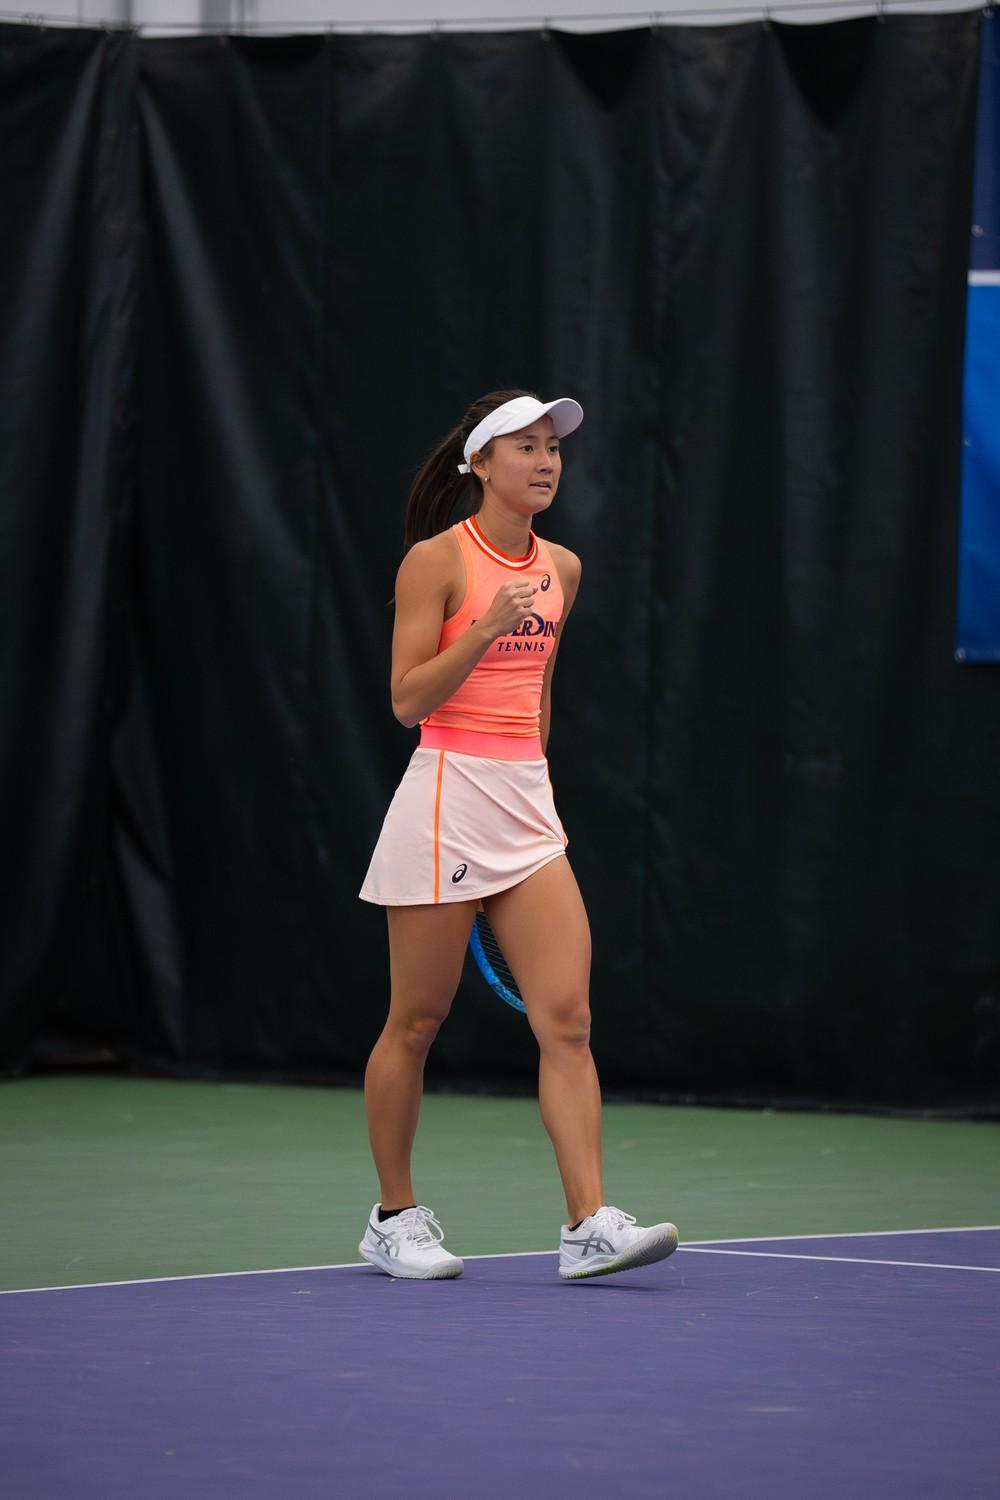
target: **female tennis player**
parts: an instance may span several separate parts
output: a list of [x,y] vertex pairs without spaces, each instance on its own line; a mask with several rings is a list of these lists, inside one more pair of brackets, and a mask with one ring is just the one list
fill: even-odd
[[[483,908],[523,996],[527,1018],[539,1046],[539,1100],[542,1119],[553,1145],[566,1198],[567,1220],[561,1229],[559,1275],[567,1280],[611,1273],[662,1259],[676,1249],[677,1231],[669,1222],[647,1227],[603,1200],[600,1087],[590,1048],[589,979],[591,944],[587,914],[565,851],[568,840],[556,811],[545,753],[550,723],[552,674],[562,631],[578,589],[582,565],[574,552],[536,536],[531,521],[552,505],[561,476],[560,441],[583,421],[582,407],[570,397],[543,402],[529,392],[510,390],[482,396],[423,464],[408,495],[403,558],[396,579],[391,679],[392,711],[406,727],[420,726],[420,739],[391,802],[359,896],[387,908],[391,985],[389,1016],[366,1067],[365,1092],[369,1134],[381,1191],[358,1249],[363,1257],[395,1278],[449,1278],[462,1274],[463,1260],[444,1249],[442,1228],[429,1208],[417,1203],[411,1180],[411,1153],[422,1095],[425,1058],[454,998],[476,910]],[[449,525],[458,501],[472,514]]]

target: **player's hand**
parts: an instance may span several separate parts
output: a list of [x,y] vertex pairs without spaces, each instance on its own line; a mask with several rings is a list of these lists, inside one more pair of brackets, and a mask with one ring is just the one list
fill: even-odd
[[493,640],[513,632],[531,612],[537,587],[522,580],[511,580],[503,583],[498,590],[487,612],[481,618],[481,623]]

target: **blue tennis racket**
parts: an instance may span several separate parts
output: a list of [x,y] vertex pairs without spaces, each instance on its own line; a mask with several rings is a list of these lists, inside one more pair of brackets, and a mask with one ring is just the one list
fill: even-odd
[[469,946],[480,970],[486,980],[494,990],[507,1004],[524,1013],[525,1005],[514,977],[506,961],[484,912],[476,912],[469,938]]

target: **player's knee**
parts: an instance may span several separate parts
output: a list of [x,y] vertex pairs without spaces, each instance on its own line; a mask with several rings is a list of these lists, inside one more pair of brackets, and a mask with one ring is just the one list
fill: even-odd
[[424,1057],[430,1049],[447,1014],[446,1008],[444,1011],[422,1011],[411,1014],[404,1018],[397,1018],[392,1026],[397,1042],[415,1056]]
[[586,996],[570,994],[535,1009],[535,1016],[532,1024],[540,1046],[545,1048],[585,1047],[589,1045],[591,1030],[591,1014]]

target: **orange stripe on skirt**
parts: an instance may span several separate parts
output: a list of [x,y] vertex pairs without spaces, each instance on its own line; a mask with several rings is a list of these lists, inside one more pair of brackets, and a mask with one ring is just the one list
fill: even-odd
[[434,821],[434,889],[433,900],[435,904],[439,904],[440,839],[440,815],[441,793],[444,758],[444,751],[440,750],[437,774]]
[[[545,757],[529,760],[480,757],[445,749],[416,747],[388,808],[359,897],[383,905],[443,904],[473,900],[510,888],[565,850],[568,838],[557,814]],[[444,799],[444,765],[448,767],[448,797]]]

